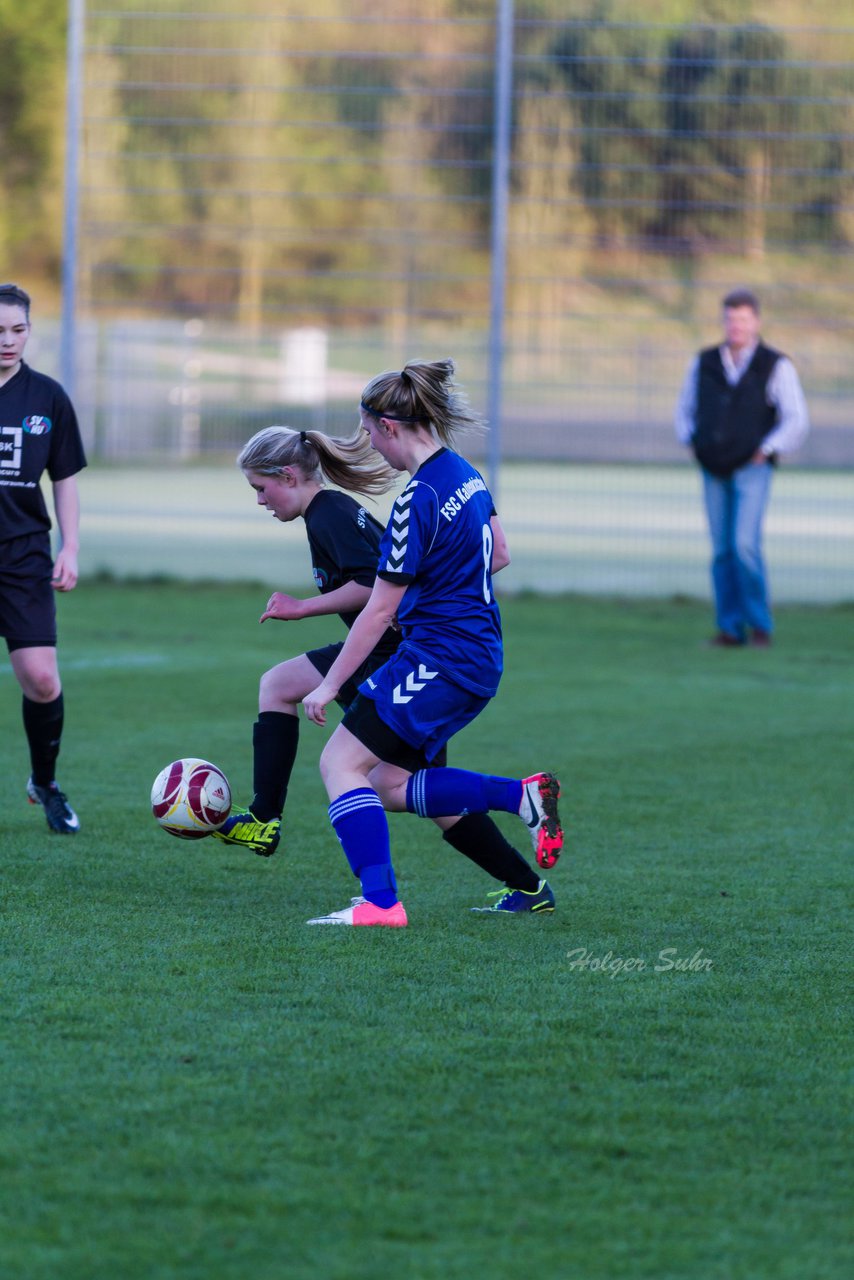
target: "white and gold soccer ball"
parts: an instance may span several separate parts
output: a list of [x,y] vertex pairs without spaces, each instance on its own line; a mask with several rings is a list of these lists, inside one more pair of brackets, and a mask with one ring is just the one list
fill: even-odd
[[157,776],[152,787],[151,802],[153,815],[164,830],[181,839],[198,839],[209,835],[223,824],[229,815],[232,801],[229,784],[223,772],[210,762],[197,758],[184,758],[171,762]]

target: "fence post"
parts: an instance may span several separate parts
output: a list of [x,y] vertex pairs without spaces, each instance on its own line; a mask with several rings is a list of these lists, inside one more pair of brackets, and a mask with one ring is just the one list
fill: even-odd
[[512,73],[514,6],[513,0],[498,0],[493,128],[494,132],[491,209],[490,310],[488,346],[487,394],[489,485],[494,501],[498,502],[498,479],[501,456],[501,402],[506,270],[507,218],[510,158],[513,79]]
[[69,0],[68,7],[66,117],[65,136],[66,140],[62,264],[62,293],[60,347],[60,381],[70,396],[74,398],[76,374],[76,291],[78,252],[79,160],[84,32],[85,28],[85,0]]

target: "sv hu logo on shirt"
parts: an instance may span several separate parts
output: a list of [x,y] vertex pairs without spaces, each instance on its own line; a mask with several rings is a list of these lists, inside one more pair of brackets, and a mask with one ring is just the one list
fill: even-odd
[[33,435],[41,435],[49,433],[52,427],[52,422],[50,418],[42,415],[33,415],[23,419],[23,430],[27,433]]

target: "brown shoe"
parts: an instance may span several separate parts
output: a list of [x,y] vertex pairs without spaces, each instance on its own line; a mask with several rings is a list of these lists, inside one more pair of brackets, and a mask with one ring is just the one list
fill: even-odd
[[754,647],[759,647],[766,648],[771,646],[772,642],[772,638],[770,633],[761,629],[754,628],[750,638],[750,645]]
[[743,639],[725,632],[720,631],[707,642],[712,647],[741,647],[744,643]]

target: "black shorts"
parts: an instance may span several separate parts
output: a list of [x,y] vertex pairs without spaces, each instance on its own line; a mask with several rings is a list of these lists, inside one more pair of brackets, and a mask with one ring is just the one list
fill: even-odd
[[[358,693],[358,686],[391,656],[387,651],[379,654],[372,653],[350,678],[342,686],[336,701],[345,711],[355,699]],[[343,647],[343,642],[338,642],[307,652],[306,656],[322,676],[326,676]]]
[[57,637],[55,596],[52,584],[53,563],[49,533],[43,532],[7,540],[0,546],[0,635],[5,638],[8,651],[36,647],[56,647]]
[[414,747],[407,742],[382,720],[377,711],[375,701],[359,694],[356,699],[347,709],[343,721],[344,726],[366,747],[383,762],[398,766],[411,773],[427,768],[444,767],[447,763],[447,746],[441,747],[434,757],[429,760],[422,749]]

